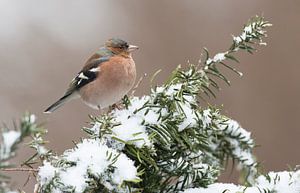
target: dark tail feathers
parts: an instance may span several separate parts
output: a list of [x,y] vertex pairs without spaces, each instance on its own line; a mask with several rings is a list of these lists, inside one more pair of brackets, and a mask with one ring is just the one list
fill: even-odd
[[74,93],[69,93],[67,94],[66,94],[56,102],[49,107],[43,112],[45,113],[51,113],[60,107],[67,102],[73,98]]

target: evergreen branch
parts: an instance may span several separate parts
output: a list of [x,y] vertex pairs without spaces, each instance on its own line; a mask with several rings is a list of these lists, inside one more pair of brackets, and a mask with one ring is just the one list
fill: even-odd
[[[266,45],[266,43],[262,41],[264,37],[267,37],[265,29],[270,26],[273,26],[267,21],[265,21],[263,17],[256,16],[249,20],[247,24],[244,27],[241,35],[237,36],[233,36],[233,42],[227,51],[216,54],[214,57],[210,58],[208,50],[204,47],[205,57],[204,64],[201,70],[203,82],[206,82],[205,86],[211,85],[218,89],[219,87],[217,83],[210,78],[215,77],[220,79],[226,83],[226,84],[230,85],[230,81],[221,73],[217,65],[220,64],[242,77],[243,74],[233,67],[230,66],[225,63],[226,60],[233,61],[239,63],[239,60],[234,57],[234,53],[238,52],[240,50],[244,50],[252,54],[256,50],[253,44]],[[209,95],[215,96],[215,94],[209,91],[208,93],[204,91],[207,88],[203,87],[202,92]]]
[[[14,128],[14,130],[9,130],[7,127],[2,129],[1,137],[2,141],[2,143],[0,143],[0,172],[17,171],[26,170],[30,171],[34,171],[34,169],[28,168],[11,168],[12,166],[9,161],[11,159],[16,156],[16,151],[18,147],[19,144],[23,142],[26,137],[30,136],[34,136],[40,133],[44,133],[45,131],[44,129],[39,126],[36,122],[36,118],[34,114],[25,113],[25,114],[21,119],[19,125],[15,122],[13,122]],[[0,183],[0,192],[8,189],[7,185],[9,184],[7,183]],[[4,178],[8,178],[7,176],[0,173],[0,181]]]
[[[147,193],[162,192],[178,192],[188,188],[201,187],[206,187],[216,181],[221,171],[225,167],[224,162],[230,158],[237,161],[242,167],[248,171],[248,180],[250,184],[257,174],[257,163],[252,153],[254,143],[250,136],[237,122],[221,114],[219,109],[211,107],[205,108],[199,106],[198,95],[216,96],[212,88],[220,89],[213,77],[217,77],[230,84],[229,80],[221,72],[217,63],[241,75],[236,69],[226,64],[224,60],[239,61],[232,55],[237,51],[243,49],[251,53],[254,49],[252,43],[264,37],[264,29],[269,25],[262,18],[256,17],[247,24],[239,38],[235,37],[232,46],[226,52],[217,54],[211,59],[206,49],[206,59],[202,68],[192,64],[187,64],[187,69],[183,70],[180,66],[173,72],[167,82],[161,86],[152,88],[150,94],[142,97],[126,96],[123,100],[124,109],[115,109],[99,117],[91,117],[91,127],[82,128],[91,137],[78,142],[73,149],[67,150],[59,157],[49,157],[39,169],[38,176],[39,187],[37,192],[104,192],[143,192]],[[73,182],[73,178],[80,179]],[[126,169],[125,165],[131,169]]]

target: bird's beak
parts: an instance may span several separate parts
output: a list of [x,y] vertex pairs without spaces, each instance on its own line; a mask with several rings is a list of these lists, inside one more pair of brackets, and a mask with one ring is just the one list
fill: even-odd
[[130,52],[132,52],[138,49],[139,49],[139,47],[134,45],[129,45],[128,50]]

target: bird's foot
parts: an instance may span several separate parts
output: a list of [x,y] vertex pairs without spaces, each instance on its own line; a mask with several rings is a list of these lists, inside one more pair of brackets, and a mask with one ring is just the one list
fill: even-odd
[[109,112],[110,112],[116,109],[121,110],[122,109],[122,105],[120,104],[114,104],[110,106],[109,107]]

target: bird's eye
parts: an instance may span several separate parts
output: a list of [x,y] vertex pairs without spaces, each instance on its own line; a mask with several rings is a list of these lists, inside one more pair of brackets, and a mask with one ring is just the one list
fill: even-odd
[[130,46],[126,45],[121,45],[117,47],[120,49],[126,49]]

